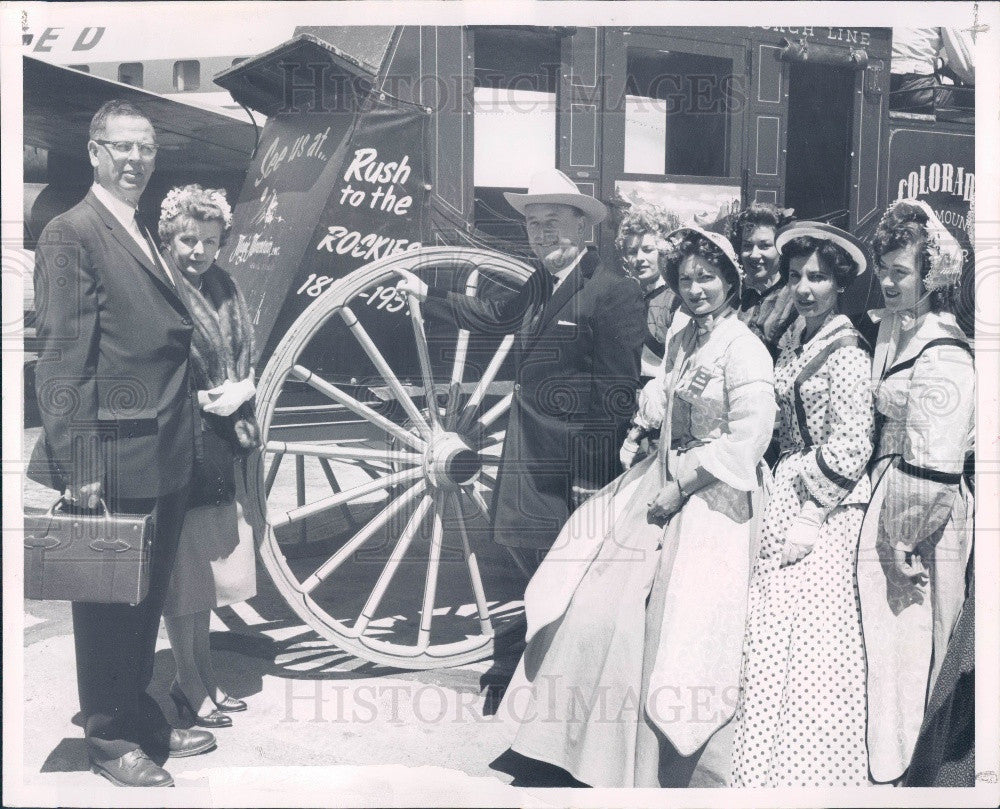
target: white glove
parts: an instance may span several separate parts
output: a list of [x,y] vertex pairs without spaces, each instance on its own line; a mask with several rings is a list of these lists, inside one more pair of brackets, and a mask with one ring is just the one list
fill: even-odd
[[629,469],[635,462],[636,458],[640,451],[640,446],[638,442],[632,439],[630,434],[624,441],[619,453],[619,457],[623,470]]
[[633,420],[634,424],[647,430],[660,429],[664,417],[666,400],[664,381],[660,375],[648,381],[640,391],[638,397],[638,411]]
[[217,387],[207,391],[199,391],[198,396],[199,404],[206,412],[223,417],[231,415],[244,403],[252,398],[256,391],[251,377],[238,382],[228,381]]
[[813,549],[818,540],[825,514],[811,502],[807,502],[789,527],[785,540],[785,544],[782,556],[782,566],[793,564],[808,555]]

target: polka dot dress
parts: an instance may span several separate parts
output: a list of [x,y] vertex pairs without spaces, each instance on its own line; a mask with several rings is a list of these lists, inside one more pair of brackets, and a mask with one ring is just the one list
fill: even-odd
[[[774,489],[764,517],[760,550],[753,572],[735,734],[732,785],[752,787],[837,787],[867,784],[865,666],[855,574],[857,539],[863,516],[863,505],[842,505],[829,513],[813,550],[801,561],[782,569],[780,564],[786,533],[810,493],[805,484],[811,453],[802,453],[805,443],[799,431],[794,402],[794,384],[805,363],[796,339],[787,340],[775,369],[776,392],[781,409],[780,438],[784,454],[776,467]],[[850,452],[850,442],[830,442],[824,416],[834,388],[828,380],[838,375],[867,372],[852,348],[834,352],[822,368],[801,385],[801,400],[813,442],[832,452]]]

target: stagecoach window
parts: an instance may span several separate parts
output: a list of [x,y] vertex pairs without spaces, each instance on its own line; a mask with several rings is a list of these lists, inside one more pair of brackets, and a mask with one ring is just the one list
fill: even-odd
[[76,65],[68,65],[69,68],[75,70],[86,73],[90,73],[90,69],[89,65],[83,64],[78,64]]
[[722,57],[646,48],[629,47],[627,51],[627,70],[624,101],[620,102],[625,114],[624,172],[633,174],[725,177],[730,175],[727,143],[733,115],[740,111],[735,103],[736,89],[732,59]]
[[143,87],[143,65],[140,61],[130,63],[121,63],[118,68],[118,80],[122,83],[137,87]]
[[181,92],[198,90],[200,83],[200,63],[196,60],[183,60],[174,63],[173,72],[173,84],[175,89]]
[[238,65],[239,64],[247,60],[250,57],[237,57],[232,60],[232,66]]
[[560,64],[560,39],[549,32],[508,27],[503,29],[476,29],[474,36],[474,180],[476,190],[476,225],[502,238],[518,238],[511,230],[519,230],[520,224],[512,225],[509,220],[520,220],[503,199],[502,190],[526,190],[531,175],[540,169],[553,167],[556,162],[556,95]]

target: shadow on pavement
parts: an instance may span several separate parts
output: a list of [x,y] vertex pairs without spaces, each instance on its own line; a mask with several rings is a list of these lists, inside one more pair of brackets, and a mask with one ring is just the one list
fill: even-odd
[[564,770],[554,765],[527,757],[509,749],[490,763],[490,769],[514,777],[510,786],[536,788],[589,788],[588,785],[577,780]]
[[46,758],[39,772],[45,773],[60,772],[80,772],[89,771],[90,767],[86,744],[83,738],[63,738]]

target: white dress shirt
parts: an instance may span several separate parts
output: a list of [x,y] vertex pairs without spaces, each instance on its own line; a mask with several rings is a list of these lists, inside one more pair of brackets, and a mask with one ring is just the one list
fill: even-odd
[[99,184],[95,183],[92,187],[92,191],[97,198],[112,214],[118,220],[144,253],[154,265],[158,264],[156,258],[152,255],[149,243],[142,233],[136,221],[136,207],[114,196]]
[[568,266],[552,274],[553,278],[553,293],[565,279],[576,267],[580,262],[587,251],[584,248]]

